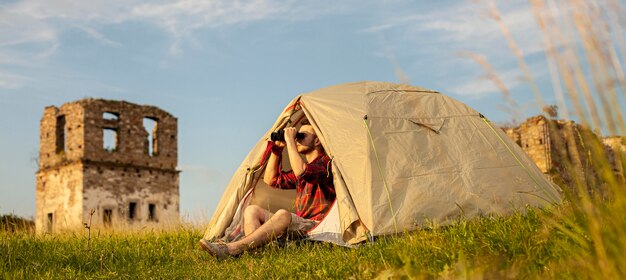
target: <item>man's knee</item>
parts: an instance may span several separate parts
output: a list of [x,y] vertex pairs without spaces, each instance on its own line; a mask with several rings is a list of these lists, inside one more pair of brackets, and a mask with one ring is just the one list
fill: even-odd
[[266,214],[267,210],[266,210],[259,206],[255,205],[250,205],[245,208],[244,213],[244,222],[248,221],[252,222],[253,221],[257,221],[261,223],[262,223],[267,220]]
[[280,209],[273,215],[282,222],[283,222],[287,225],[289,225],[291,222],[291,212],[288,211],[284,209]]
[[256,205],[249,205],[245,208],[244,215],[247,216],[260,216],[263,212],[264,209]]

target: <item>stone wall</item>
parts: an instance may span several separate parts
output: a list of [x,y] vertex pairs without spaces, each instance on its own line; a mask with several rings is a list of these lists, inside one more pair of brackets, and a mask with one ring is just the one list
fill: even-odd
[[[95,140],[85,142],[84,149],[84,159],[88,161],[101,162],[109,162],[164,169],[175,169],[177,162],[177,120],[168,113],[153,106],[141,106],[126,102],[87,99],[81,102],[85,109],[85,120],[87,124],[85,128],[85,138]],[[156,147],[152,155],[149,154],[149,133],[144,127],[143,122],[145,118],[156,121],[156,133],[152,141]],[[117,132],[117,147],[111,151],[103,149],[104,129]],[[117,120],[103,118],[105,112],[117,116]]]
[[[114,166],[101,166],[91,165],[84,168],[85,179],[85,186],[83,199],[84,209],[94,209],[95,213],[92,221],[95,226],[106,223],[105,209],[110,210],[110,225],[145,225],[152,222],[165,223],[174,223],[178,221],[179,215],[179,190],[170,186],[178,186],[179,182],[178,172],[171,172],[166,170],[133,168]],[[132,219],[129,214],[131,202],[136,204]],[[90,214],[86,211],[83,215],[83,219],[88,220]],[[149,209],[151,204],[153,205],[153,209]]]
[[507,136],[520,146],[523,150],[533,161],[543,173],[547,173],[551,167],[551,163],[549,129],[546,119],[542,116],[536,116],[528,119],[518,127],[505,129]]
[[[623,164],[622,156],[626,150],[623,146],[623,137],[610,137],[603,139],[589,129],[572,121],[558,120],[551,120],[541,115],[529,118],[517,127],[504,129],[507,135],[519,145],[544,174],[550,175],[552,179],[565,184],[571,184],[576,176],[580,176],[579,180],[585,180],[589,186],[601,184],[602,179],[593,166],[592,160],[606,156],[613,166],[613,170],[616,176],[623,179]],[[606,152],[603,156],[590,147],[605,145]]]
[[40,123],[40,152],[39,167],[41,171],[51,167],[55,167],[72,162],[80,161],[83,156],[85,135],[84,134],[84,116],[83,107],[76,103],[69,103],[59,108],[52,106],[46,107]]
[[[89,220],[91,211],[96,210],[92,222],[99,224],[105,223],[112,226],[123,224],[157,223],[179,220],[179,173],[176,169],[177,163],[177,119],[166,112],[154,106],[143,106],[123,101],[115,101],[90,98],[64,104],[59,108],[52,106],[46,107],[40,125],[40,150],[39,169],[37,173],[37,202],[36,227],[39,232],[80,226]],[[144,127],[145,122],[153,124],[151,130]],[[135,209],[129,217],[129,207]],[[65,220],[62,224],[60,218]]]
[[604,144],[612,150],[621,152],[622,153],[626,153],[626,137],[617,136],[613,136],[611,137],[607,137],[603,139]]
[[612,162],[612,166],[614,173],[623,175],[619,178],[626,182],[626,178],[624,178],[626,167],[626,137],[616,136],[608,137],[603,139],[603,143],[606,145],[608,152],[611,156],[610,161]]
[[81,166],[78,162],[77,164],[65,165],[61,168],[40,172],[37,175],[36,197],[37,207],[35,216],[36,232],[47,232],[59,230],[65,228],[73,228],[80,227],[83,221],[82,217],[83,201],[82,183],[83,179]]
[[547,120],[542,117],[535,117],[529,119],[520,126],[520,130],[525,132],[520,134],[520,145],[523,149],[537,165],[541,171],[545,173],[549,171],[551,167],[550,142],[548,130],[549,131]]

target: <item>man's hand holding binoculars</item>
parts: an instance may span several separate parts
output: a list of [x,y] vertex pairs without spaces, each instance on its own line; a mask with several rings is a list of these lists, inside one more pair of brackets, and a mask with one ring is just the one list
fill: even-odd
[[284,137],[285,142],[282,142],[288,144],[292,142],[295,144],[296,137],[297,131],[295,127],[288,127],[284,129]]

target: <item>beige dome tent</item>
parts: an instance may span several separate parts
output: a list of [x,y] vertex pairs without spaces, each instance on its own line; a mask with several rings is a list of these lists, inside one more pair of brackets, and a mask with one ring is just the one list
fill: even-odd
[[[262,179],[265,166],[262,161],[270,133],[288,126],[299,126],[300,121],[305,117],[310,121],[332,161],[332,169],[337,198],[331,210],[323,221],[309,233],[311,239],[349,245],[363,241],[370,237],[411,231],[427,223],[445,224],[462,215],[468,218],[491,213],[502,214],[527,206],[542,206],[562,201],[560,190],[549,182],[524,152],[501,131],[480,114],[463,103],[435,91],[407,85],[366,81],[333,86],[297,96],[289,104],[272,127],[252,149],[230,181],[210,221],[204,237],[209,240],[221,239],[229,242],[241,237],[241,221],[243,210],[249,204],[259,205],[273,211],[281,208],[293,211],[295,192],[291,190],[276,190],[266,185]],[[287,157],[283,156],[285,169],[289,169]]]

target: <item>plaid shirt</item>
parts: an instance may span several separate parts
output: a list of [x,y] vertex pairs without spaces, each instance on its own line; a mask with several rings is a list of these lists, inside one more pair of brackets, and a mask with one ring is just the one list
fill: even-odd
[[[273,180],[269,186],[280,189],[297,189],[297,197],[295,202],[296,214],[301,217],[317,221],[321,221],[330,209],[336,197],[333,181],[332,173],[328,170],[331,158],[324,154],[322,154],[314,160],[306,165],[305,171],[298,177],[291,171],[287,172],[281,171]],[[278,163],[283,162],[280,155]],[[279,171],[281,166],[279,163]]]

